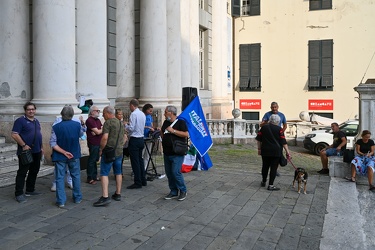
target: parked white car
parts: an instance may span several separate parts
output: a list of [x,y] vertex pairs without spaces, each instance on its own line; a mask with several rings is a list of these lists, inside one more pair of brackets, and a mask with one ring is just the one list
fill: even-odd
[[[306,135],[303,141],[304,148],[309,150],[314,153],[318,155],[321,150],[327,146],[331,145],[333,142],[333,136],[331,128],[326,128],[328,129],[323,129],[314,131]],[[346,148],[349,149],[353,148],[354,140],[358,133],[359,121],[357,120],[349,120],[339,125],[340,129],[346,134],[347,140],[347,144]]]

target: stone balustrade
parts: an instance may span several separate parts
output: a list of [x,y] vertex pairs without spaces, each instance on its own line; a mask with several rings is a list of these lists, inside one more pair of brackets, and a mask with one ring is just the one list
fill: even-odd
[[[222,143],[245,144],[255,142],[254,140],[256,136],[259,129],[260,121],[256,120],[230,119],[226,120],[221,120],[211,119],[207,121],[207,125],[214,143]],[[312,124],[308,122],[288,122],[288,127],[285,133],[286,138],[288,142],[292,145],[301,145],[305,135],[314,130],[319,128],[319,126]]]

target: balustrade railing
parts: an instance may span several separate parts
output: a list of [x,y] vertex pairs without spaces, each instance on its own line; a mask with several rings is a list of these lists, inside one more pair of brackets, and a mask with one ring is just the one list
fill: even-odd
[[[256,120],[251,120],[233,119],[223,120],[209,119],[207,123],[211,136],[214,141],[218,142],[235,143],[233,144],[242,143],[247,143],[247,141],[255,138],[259,130],[260,121]],[[285,132],[286,139],[291,142],[295,144],[302,141],[305,135],[313,130],[317,129],[319,126],[306,122],[287,122],[288,126]]]

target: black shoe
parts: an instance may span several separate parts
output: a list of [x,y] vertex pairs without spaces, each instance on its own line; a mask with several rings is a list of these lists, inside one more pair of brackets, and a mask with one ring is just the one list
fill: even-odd
[[112,199],[116,201],[121,201],[121,194],[117,194],[116,192],[112,195]]
[[27,200],[24,194],[20,195],[15,197],[15,198],[17,202],[21,203],[25,203]]
[[106,198],[102,196],[97,202],[93,203],[93,205],[94,207],[105,206],[109,204],[110,202],[111,204],[111,199],[108,197],[106,197]]
[[141,185],[133,184],[129,186],[128,185],[127,189],[138,189],[143,187]]
[[186,199],[187,193],[187,192],[180,191],[180,195],[178,197],[178,201],[182,201]]
[[25,196],[32,196],[41,195],[41,193],[35,191],[31,192],[26,191],[25,194]]
[[261,187],[265,187],[266,183],[265,182],[261,182]]
[[316,171],[320,174],[329,174],[329,169],[322,169],[320,171]]
[[177,194],[175,195],[171,193],[168,194],[168,195],[164,197],[165,200],[169,200],[178,198],[179,196]]
[[272,185],[269,185],[267,189],[271,191],[277,191],[281,189]]
[[147,181],[143,182],[142,181],[142,186],[147,186]]

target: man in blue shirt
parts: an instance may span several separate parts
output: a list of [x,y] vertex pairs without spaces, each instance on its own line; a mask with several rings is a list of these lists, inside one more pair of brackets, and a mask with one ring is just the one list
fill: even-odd
[[[41,129],[39,121],[35,118],[36,108],[35,104],[31,102],[27,102],[23,107],[25,112],[25,115],[18,118],[14,123],[12,130],[11,137],[16,141],[18,145],[17,153],[18,157],[22,151],[28,150],[32,150],[33,162],[24,166],[19,159],[19,168],[17,172],[15,190],[15,199],[20,203],[26,202],[25,196],[37,195],[41,193],[35,192],[35,184],[36,180],[40,167],[40,160],[43,153],[42,142],[42,138]],[[26,178],[26,192],[23,191],[25,183]]]
[[271,111],[265,113],[262,119],[262,121],[260,125],[261,127],[265,124],[268,123],[269,119],[272,114],[276,114],[280,117],[280,121],[279,126],[282,127],[284,133],[287,128],[287,123],[286,118],[284,114],[278,111],[279,107],[277,102],[272,102],[271,105]]
[[52,156],[52,160],[55,164],[56,190],[56,205],[61,208],[65,206],[66,198],[64,180],[66,172],[66,165],[68,165],[73,184],[73,202],[79,204],[82,200],[82,195],[80,187],[80,163],[81,151],[79,139],[84,133],[81,128],[80,123],[71,120],[74,114],[74,110],[70,105],[66,105],[61,112],[62,121],[56,124],[52,128],[53,132],[50,139],[50,145],[53,149]]

